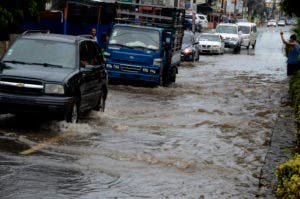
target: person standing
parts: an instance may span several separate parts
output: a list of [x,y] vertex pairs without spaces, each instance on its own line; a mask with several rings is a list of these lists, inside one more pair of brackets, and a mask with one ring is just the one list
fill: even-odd
[[96,28],[92,28],[91,30],[91,34],[94,40],[97,42],[97,35]]
[[298,44],[296,35],[294,34],[291,35],[289,41],[285,40],[283,36],[283,32],[280,32],[281,38],[283,43],[285,44],[289,51],[288,53],[287,68],[287,76],[289,76],[295,74],[300,68],[298,57],[300,52],[300,45]]

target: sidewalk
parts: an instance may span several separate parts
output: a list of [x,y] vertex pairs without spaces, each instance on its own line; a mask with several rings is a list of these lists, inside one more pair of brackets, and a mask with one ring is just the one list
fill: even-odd
[[271,141],[270,146],[268,152],[266,156],[265,163],[261,170],[259,190],[258,191],[258,198],[264,198],[270,199],[279,198],[276,194],[276,186],[277,180],[275,174],[276,167],[281,163],[287,161],[290,157],[291,153],[290,149],[294,147],[294,141],[296,140],[296,136],[297,130],[294,115],[294,111],[293,107],[286,105],[288,102],[288,91],[285,90],[282,92],[284,96],[282,97],[281,106],[279,109],[276,123],[273,129]]

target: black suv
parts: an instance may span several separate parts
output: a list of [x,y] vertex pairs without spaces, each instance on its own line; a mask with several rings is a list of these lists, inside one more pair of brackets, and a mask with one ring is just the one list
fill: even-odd
[[20,36],[7,51],[1,60],[0,65],[0,113],[24,114],[29,113],[47,113],[53,113],[57,116],[63,116],[67,122],[77,123],[79,112],[93,110],[91,109],[104,111],[107,94],[107,74],[105,69],[101,50],[95,41],[85,36],[75,36],[45,33],[39,33],[27,31]]

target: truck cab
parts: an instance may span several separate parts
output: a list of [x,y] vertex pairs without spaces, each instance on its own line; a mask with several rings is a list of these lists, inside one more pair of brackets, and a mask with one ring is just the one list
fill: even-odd
[[[137,9],[132,10],[132,12],[128,11],[128,3],[126,11],[122,12],[122,8],[118,10],[124,15],[130,14],[136,18],[124,17],[116,18],[120,21],[116,24],[115,24],[112,30],[105,54],[106,58],[106,68],[108,72],[108,76],[110,80],[122,80],[139,81],[159,85],[168,85],[168,84],[176,81],[176,76],[180,62],[182,40],[184,29],[184,12],[174,9],[170,10],[167,8],[159,7],[154,11],[161,10],[169,11],[163,13],[168,13],[174,16],[165,16],[156,14],[152,16],[151,12],[146,14],[141,12],[142,8],[137,12]],[[149,11],[149,7],[154,8],[153,6],[146,6]]]

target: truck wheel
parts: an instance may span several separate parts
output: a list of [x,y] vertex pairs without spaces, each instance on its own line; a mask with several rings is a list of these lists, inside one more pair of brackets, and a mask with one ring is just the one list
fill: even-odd
[[249,49],[250,45],[250,40],[246,48],[247,49]]
[[78,109],[78,105],[75,100],[72,105],[70,110],[65,114],[65,118],[66,122],[71,123],[77,123],[78,121],[78,113],[79,113]]
[[174,66],[171,70],[170,74],[169,72],[170,78],[169,77],[170,81],[171,82],[175,82],[176,80],[176,69]]
[[256,45],[256,40],[252,46],[253,50],[254,49]]

